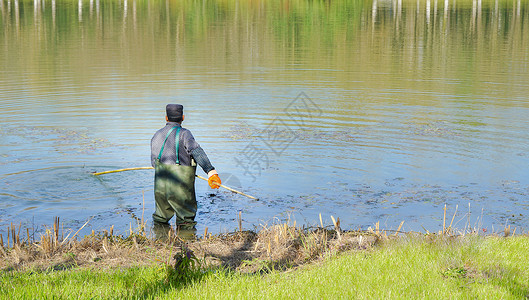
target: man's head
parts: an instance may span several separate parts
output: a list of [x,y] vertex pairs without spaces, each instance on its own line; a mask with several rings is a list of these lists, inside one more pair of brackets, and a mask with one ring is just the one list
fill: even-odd
[[183,106],[179,104],[168,104],[166,107],[166,117],[167,121],[172,122],[177,122],[179,123],[183,121],[184,117],[183,110]]

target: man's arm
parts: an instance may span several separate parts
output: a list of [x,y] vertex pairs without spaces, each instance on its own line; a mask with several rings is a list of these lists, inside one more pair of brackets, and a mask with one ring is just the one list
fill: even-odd
[[197,143],[192,134],[188,129],[182,132],[183,136],[182,137],[182,141],[186,150],[203,170],[207,174],[216,168],[212,166],[208,157],[205,152],[198,143]]
[[211,163],[204,150],[199,146],[199,147],[194,149],[191,151],[191,155],[195,160],[199,166],[203,169],[205,173],[209,175],[209,171],[210,172],[215,169],[211,164]]
[[201,167],[208,176],[208,182],[211,188],[216,189],[220,187],[221,181],[216,170],[212,165],[204,150],[200,146],[194,139],[194,138],[190,132],[186,130],[184,134],[185,134],[184,141],[186,149],[188,150],[190,154]]

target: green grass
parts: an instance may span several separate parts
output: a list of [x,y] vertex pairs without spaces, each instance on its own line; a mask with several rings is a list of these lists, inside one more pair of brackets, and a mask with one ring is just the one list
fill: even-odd
[[164,264],[145,268],[118,269],[103,271],[93,271],[78,269],[48,272],[5,272],[0,275],[0,297],[7,299],[44,299],[63,298],[94,299],[105,298],[178,299],[260,299],[295,298],[312,299],[335,298],[366,298],[371,299],[386,298],[399,299],[420,298],[442,299],[451,298],[509,299],[524,299],[529,297],[529,265],[526,261],[529,253],[529,238],[520,236],[507,238],[466,236],[455,238],[441,237],[433,238],[401,238],[384,243],[372,250],[348,252],[289,272],[273,272],[263,275],[251,275],[215,270],[188,273],[191,277],[187,280],[176,281]]

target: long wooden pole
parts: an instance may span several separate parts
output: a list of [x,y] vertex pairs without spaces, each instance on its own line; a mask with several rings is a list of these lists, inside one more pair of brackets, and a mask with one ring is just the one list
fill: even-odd
[[93,172],[92,174],[96,176],[106,174],[121,172],[125,171],[140,170],[155,169],[152,167],[135,167],[131,168],[127,168],[114,170],[105,171],[101,172]]
[[[247,197],[254,200],[259,200],[258,198],[251,196],[242,192],[236,190],[230,187],[226,186],[222,184],[214,183],[230,191]],[[208,179],[199,175],[194,175],[197,177],[206,181],[208,181]]]
[[[121,172],[125,171],[140,170],[155,169],[152,167],[133,167],[131,168],[125,168],[121,169],[113,170],[98,172],[94,172],[91,174],[96,176],[113,173]],[[260,200],[257,198],[252,196],[236,190],[230,187],[226,186],[222,184],[217,184],[217,185],[230,191],[244,196],[254,200]],[[204,177],[199,175],[194,175],[198,178],[208,181],[208,179]]]

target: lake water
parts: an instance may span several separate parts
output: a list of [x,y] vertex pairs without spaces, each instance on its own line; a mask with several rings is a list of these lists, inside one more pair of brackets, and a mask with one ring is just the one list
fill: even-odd
[[84,233],[115,227],[114,232],[124,233],[142,217],[150,222],[154,207],[153,170],[124,172],[94,177],[91,172],[150,165],[150,139],[155,131],[165,125],[165,104],[180,103],[186,108],[184,126],[192,131],[227,184],[259,198],[259,202],[225,191],[214,191],[197,178],[198,230],[216,232],[237,230],[237,215],[241,212],[245,229],[287,220],[306,226],[318,225],[320,213],[326,226],[332,224],[330,216],[339,217],[343,229],[365,229],[379,221],[381,228],[396,229],[403,220],[403,231],[437,231],[443,227],[443,206],[447,205],[447,218],[456,228],[492,232],[509,225],[525,230],[529,224],[529,1],[433,0],[249,1],[215,0],[193,1],[87,0],[71,1],[37,0],[32,1],[0,0],[0,233],[5,237],[10,222],[40,232],[58,216],[66,229],[76,230],[93,216]]

